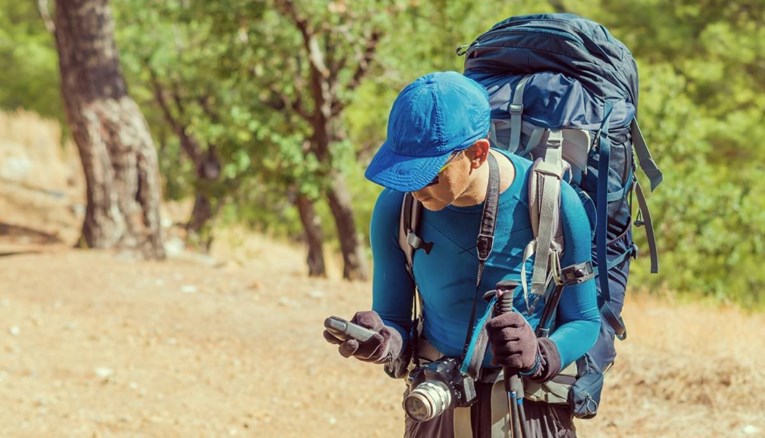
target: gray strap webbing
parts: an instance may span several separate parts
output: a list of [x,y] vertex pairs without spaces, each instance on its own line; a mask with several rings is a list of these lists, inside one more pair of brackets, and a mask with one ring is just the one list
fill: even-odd
[[524,76],[517,85],[513,94],[513,100],[508,106],[508,111],[511,116],[511,135],[509,147],[509,152],[517,152],[520,143],[522,123],[523,103],[523,95],[526,84],[531,76]]
[[399,224],[398,243],[406,258],[406,268],[412,280],[414,287],[414,293],[412,305],[412,317],[409,338],[407,343],[411,353],[411,359],[407,354],[385,364],[384,370],[392,378],[403,378],[410,362],[419,367],[419,351],[418,342],[422,317],[418,310],[418,306],[422,309],[421,297],[418,292],[413,269],[413,260],[415,251],[422,246],[423,240],[416,234],[423,206],[410,193],[405,193],[400,211]]
[[[562,130],[549,131],[544,160],[536,162],[533,168],[533,174],[542,182],[535,187],[539,193],[530,195],[529,202],[532,209],[532,227],[537,219],[536,248],[532,278],[531,293],[539,296],[545,294],[547,282],[550,256],[561,251],[560,239],[556,239],[560,234],[560,214],[559,210],[560,198],[560,187],[563,174],[562,157],[562,145],[563,141]],[[538,215],[533,214],[534,204],[539,205]]]
[[422,204],[416,201],[413,197],[411,193],[406,193],[403,198],[399,223],[399,232],[398,237],[399,245],[404,253],[406,258],[406,269],[413,278],[413,259],[415,250],[421,246],[422,240],[417,234],[417,230],[422,210]]
[[631,134],[635,152],[638,158],[639,165],[648,178],[651,184],[651,191],[655,190],[661,183],[663,179],[663,175],[654,160],[650,152],[640,129],[636,117],[631,124]]
[[496,133],[496,125],[494,121],[492,120],[490,124],[489,137],[490,143],[492,146],[500,148],[500,147]]
[[535,127],[532,132],[530,136],[527,144],[524,150],[520,155],[525,157],[539,144],[546,129],[544,128]]
[[659,266],[658,263],[658,253],[652,221],[649,209],[642,189],[638,181],[636,179],[636,193],[640,211],[643,219],[643,225],[645,226],[647,239],[651,261],[651,273],[658,273]]

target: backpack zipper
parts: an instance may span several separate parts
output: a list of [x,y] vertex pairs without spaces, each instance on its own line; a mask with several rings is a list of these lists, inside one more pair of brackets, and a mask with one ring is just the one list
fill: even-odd
[[547,27],[532,25],[525,25],[511,28],[502,27],[492,30],[483,35],[484,38],[477,39],[471,46],[471,47],[483,39],[487,39],[494,36],[495,33],[505,33],[509,32],[522,33],[546,33],[557,36],[575,43],[580,47],[584,47],[584,43],[583,39],[574,33],[563,30],[554,29]]
[[[581,38],[574,34],[561,30],[550,29],[537,26],[526,26],[522,28],[513,28],[515,29],[501,28],[497,29],[496,32],[509,33],[507,32],[522,33],[545,33],[557,36],[573,43],[581,48],[586,49],[584,42]],[[458,56],[469,55],[476,47],[480,46],[481,42],[493,37],[495,31],[490,31],[480,37],[467,46],[464,45],[457,48],[456,52]],[[499,47],[507,47],[505,46],[496,46]]]

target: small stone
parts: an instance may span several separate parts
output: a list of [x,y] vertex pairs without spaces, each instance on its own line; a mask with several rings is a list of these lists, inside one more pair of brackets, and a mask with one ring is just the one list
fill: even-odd
[[9,333],[13,336],[18,336],[20,333],[20,329],[19,327],[14,325],[9,328]]
[[165,242],[165,250],[168,257],[172,257],[177,256],[183,253],[185,249],[185,244],[182,239],[176,237],[170,239]]
[[113,376],[114,372],[113,370],[107,367],[97,367],[95,371],[96,376],[103,379],[107,379]]
[[181,292],[184,293],[196,293],[197,291],[197,287],[193,285],[185,285],[181,287]]
[[746,425],[743,429],[743,433],[746,435],[758,435],[760,431],[761,430],[757,427],[752,425]]

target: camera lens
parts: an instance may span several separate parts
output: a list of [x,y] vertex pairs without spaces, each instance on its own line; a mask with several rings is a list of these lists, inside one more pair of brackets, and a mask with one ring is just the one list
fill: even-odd
[[414,420],[420,422],[429,420],[443,413],[452,404],[452,395],[447,386],[444,382],[429,380],[419,385],[406,396],[404,400],[404,408],[408,416]]

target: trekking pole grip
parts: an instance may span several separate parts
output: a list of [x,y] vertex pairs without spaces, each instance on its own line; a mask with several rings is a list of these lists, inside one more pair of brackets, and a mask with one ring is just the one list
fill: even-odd
[[[525,414],[522,401],[524,397],[524,393],[523,384],[518,373],[510,374],[510,368],[504,366],[504,386],[508,397],[508,401],[511,414],[513,438],[526,438],[527,436],[525,425]],[[519,284],[514,281],[502,281],[496,285],[497,302],[495,309],[495,314],[500,315],[514,311],[513,304],[514,291]]]

